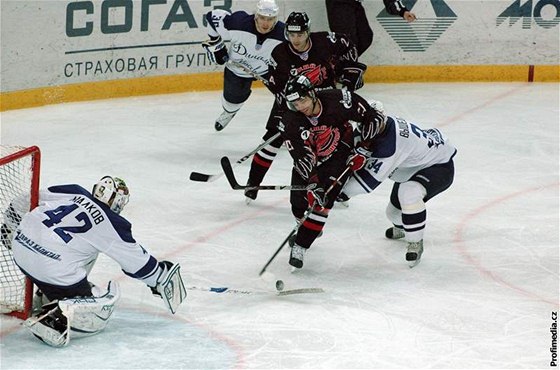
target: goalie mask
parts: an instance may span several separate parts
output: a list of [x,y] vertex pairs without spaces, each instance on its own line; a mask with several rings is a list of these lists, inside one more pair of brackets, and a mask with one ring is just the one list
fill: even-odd
[[129,190],[125,182],[120,178],[108,176],[104,176],[98,183],[94,185],[92,193],[95,198],[109,206],[111,210],[118,214],[120,213],[129,200]]
[[297,110],[293,103],[294,102],[307,96],[311,97],[315,103],[316,97],[314,87],[308,78],[304,75],[300,75],[293,78],[288,81],[285,88],[284,93],[289,109],[293,111],[297,111]]

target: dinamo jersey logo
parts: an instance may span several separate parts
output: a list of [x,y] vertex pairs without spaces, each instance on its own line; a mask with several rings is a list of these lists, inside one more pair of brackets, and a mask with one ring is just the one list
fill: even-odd
[[[457,16],[444,0],[430,0],[431,5],[435,13],[435,17],[422,17],[409,24],[399,16],[390,15],[384,8],[376,17],[380,24],[385,30],[404,52],[422,52],[426,50],[439,39],[442,34],[456,21]],[[401,0],[408,10],[412,10],[418,0]]]

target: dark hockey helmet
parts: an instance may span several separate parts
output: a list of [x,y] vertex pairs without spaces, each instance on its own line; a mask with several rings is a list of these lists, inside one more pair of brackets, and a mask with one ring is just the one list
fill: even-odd
[[316,98],[314,87],[308,77],[302,74],[294,77],[288,81],[285,87],[284,93],[289,109],[293,111],[298,111],[292,103],[304,97],[309,96],[315,101]]
[[287,18],[285,24],[285,36],[288,40],[288,32],[305,32],[309,33],[310,29],[310,22],[309,18],[305,12],[292,12]]

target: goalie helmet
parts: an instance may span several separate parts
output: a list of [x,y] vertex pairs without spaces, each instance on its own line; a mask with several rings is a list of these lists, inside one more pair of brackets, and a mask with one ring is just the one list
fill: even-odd
[[120,178],[108,176],[103,176],[93,187],[92,193],[95,198],[109,206],[111,210],[118,214],[120,213],[129,200],[129,190],[125,182]]
[[315,101],[316,100],[316,96],[314,88],[308,77],[302,74],[295,77],[289,80],[286,85],[284,92],[288,107],[294,111],[298,111],[292,103],[304,97],[309,96]]
[[276,17],[278,16],[279,8],[275,0],[259,0],[257,4],[256,14],[263,16],[270,17]]
[[309,18],[305,12],[292,12],[286,20],[285,25],[285,36],[288,40],[288,32],[305,32],[309,33],[310,29],[310,22]]

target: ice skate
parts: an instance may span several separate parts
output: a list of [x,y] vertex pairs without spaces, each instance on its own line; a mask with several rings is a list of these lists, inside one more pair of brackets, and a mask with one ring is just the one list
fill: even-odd
[[289,262],[290,265],[294,267],[300,269],[301,267],[302,269],[304,256],[307,250],[307,249],[304,248],[296,244],[295,243],[291,249],[291,252]]
[[385,233],[386,238],[391,239],[400,239],[404,237],[405,235],[404,231],[402,228],[394,227],[390,227],[392,228],[388,228]]
[[417,242],[409,242],[407,247],[406,260],[410,262],[409,267],[413,267],[417,265],[420,261],[423,251],[423,241],[421,240]]
[[[245,199],[246,204],[248,205],[254,200],[257,198],[258,190],[245,190],[244,194],[246,198]],[[247,186],[253,186],[248,183]]]
[[224,129],[226,127],[236,114],[238,112],[235,112],[231,113],[224,110],[221,114],[217,119],[215,123],[215,129],[216,131],[220,131]]
[[343,192],[340,192],[336,199],[336,202],[344,207],[348,208],[349,206],[349,202],[350,198]]

